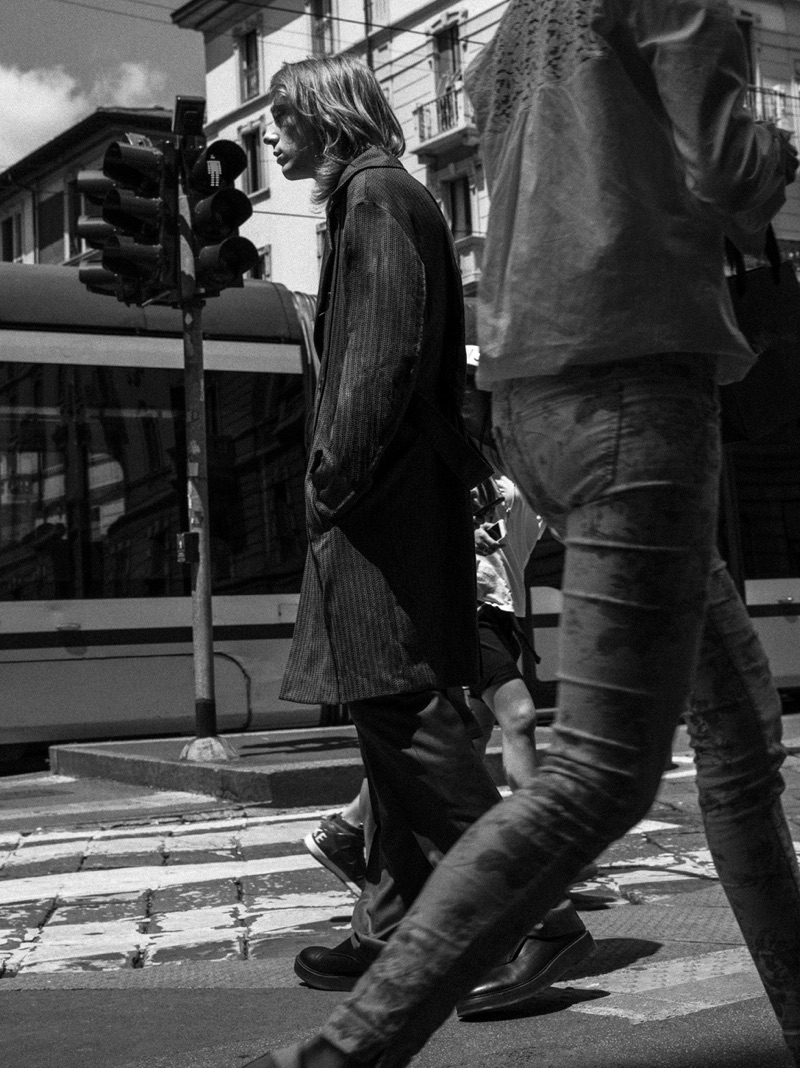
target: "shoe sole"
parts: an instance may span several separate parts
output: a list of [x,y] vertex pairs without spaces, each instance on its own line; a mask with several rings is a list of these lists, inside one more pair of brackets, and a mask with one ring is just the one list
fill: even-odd
[[490,993],[471,999],[466,999],[456,1006],[458,1019],[467,1019],[490,1013],[523,1007],[545,989],[558,981],[565,972],[594,953],[596,949],[596,945],[588,929],[575,941],[570,943],[558,954],[536,976],[517,986]]
[[316,860],[333,874],[353,893],[357,896],[361,895],[362,889],[348,877],[348,875],[340,868],[317,846],[312,833],[309,833],[303,840],[305,846],[307,850],[312,856]]
[[294,960],[294,973],[311,988],[330,991],[351,991],[361,976],[336,975],[321,973],[307,967],[300,960]]

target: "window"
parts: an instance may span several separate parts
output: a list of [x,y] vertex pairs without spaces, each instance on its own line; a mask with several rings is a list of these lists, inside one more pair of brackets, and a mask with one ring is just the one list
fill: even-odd
[[[182,369],[0,362],[0,601],[188,595],[188,579],[173,550],[177,532],[187,529],[185,486],[185,413]],[[206,394],[213,591],[215,595],[299,591],[306,546],[303,496],[305,407],[301,374],[206,371]]]
[[454,22],[434,34],[434,69],[436,80],[437,97],[449,91],[460,77],[462,70],[458,22]]
[[271,245],[266,245],[259,249],[259,259],[257,265],[250,273],[251,278],[269,281],[272,277],[271,256]]
[[331,54],[336,51],[334,36],[334,26],[332,4],[333,0],[311,0],[312,40],[312,52],[314,56]]
[[39,202],[37,213],[38,262],[44,264],[61,264],[64,260],[65,233],[64,210],[64,194],[60,192]]
[[2,246],[2,262],[20,262],[22,258],[22,241],[21,237],[22,227],[22,221],[21,214],[17,213],[2,220],[0,226]]
[[267,188],[266,171],[263,153],[263,129],[259,126],[246,131],[242,135],[242,145],[247,158],[247,166],[242,176],[245,192],[252,194]]
[[248,100],[258,95],[260,90],[260,77],[259,44],[258,32],[254,29],[242,35],[239,41],[239,46],[241,77],[241,92],[242,100]]
[[449,223],[455,241],[472,235],[472,211],[470,179],[465,175],[442,183],[442,197],[444,204],[444,211]]

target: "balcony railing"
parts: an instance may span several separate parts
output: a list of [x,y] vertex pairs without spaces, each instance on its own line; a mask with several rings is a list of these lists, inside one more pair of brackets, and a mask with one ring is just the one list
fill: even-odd
[[419,146],[416,151],[423,154],[438,154],[457,144],[477,144],[477,130],[474,124],[472,109],[462,85],[456,85],[434,99],[418,107],[415,111],[418,123]]
[[747,96],[748,107],[757,120],[773,122],[781,128],[793,133],[795,146],[800,144],[800,97],[791,95],[779,86],[768,88],[761,86],[749,86]]

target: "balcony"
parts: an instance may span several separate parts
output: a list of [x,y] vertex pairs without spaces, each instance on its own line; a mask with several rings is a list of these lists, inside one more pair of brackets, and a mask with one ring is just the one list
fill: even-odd
[[473,119],[472,109],[462,86],[458,85],[450,88],[443,94],[417,108],[414,113],[417,119],[419,144],[412,150],[422,159],[427,158],[435,160],[461,146],[475,146],[478,142],[478,134]]
[[470,235],[455,240],[455,246],[465,295],[469,296],[475,293],[481,273],[483,252],[485,237],[477,235]]
[[779,85],[769,88],[762,86],[748,86],[747,101],[749,110],[757,120],[771,122],[794,135],[794,145],[800,144],[800,97],[791,95]]

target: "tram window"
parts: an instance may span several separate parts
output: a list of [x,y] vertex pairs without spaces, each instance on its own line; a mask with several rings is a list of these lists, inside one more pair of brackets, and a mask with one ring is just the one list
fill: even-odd
[[[0,365],[0,600],[173,596],[188,594],[188,574],[175,558],[175,535],[186,527],[185,437],[182,371],[169,369],[17,364]],[[299,589],[305,552],[302,485],[304,468],[302,379],[299,375],[210,371],[206,376],[212,575],[214,593],[294,592]]]

